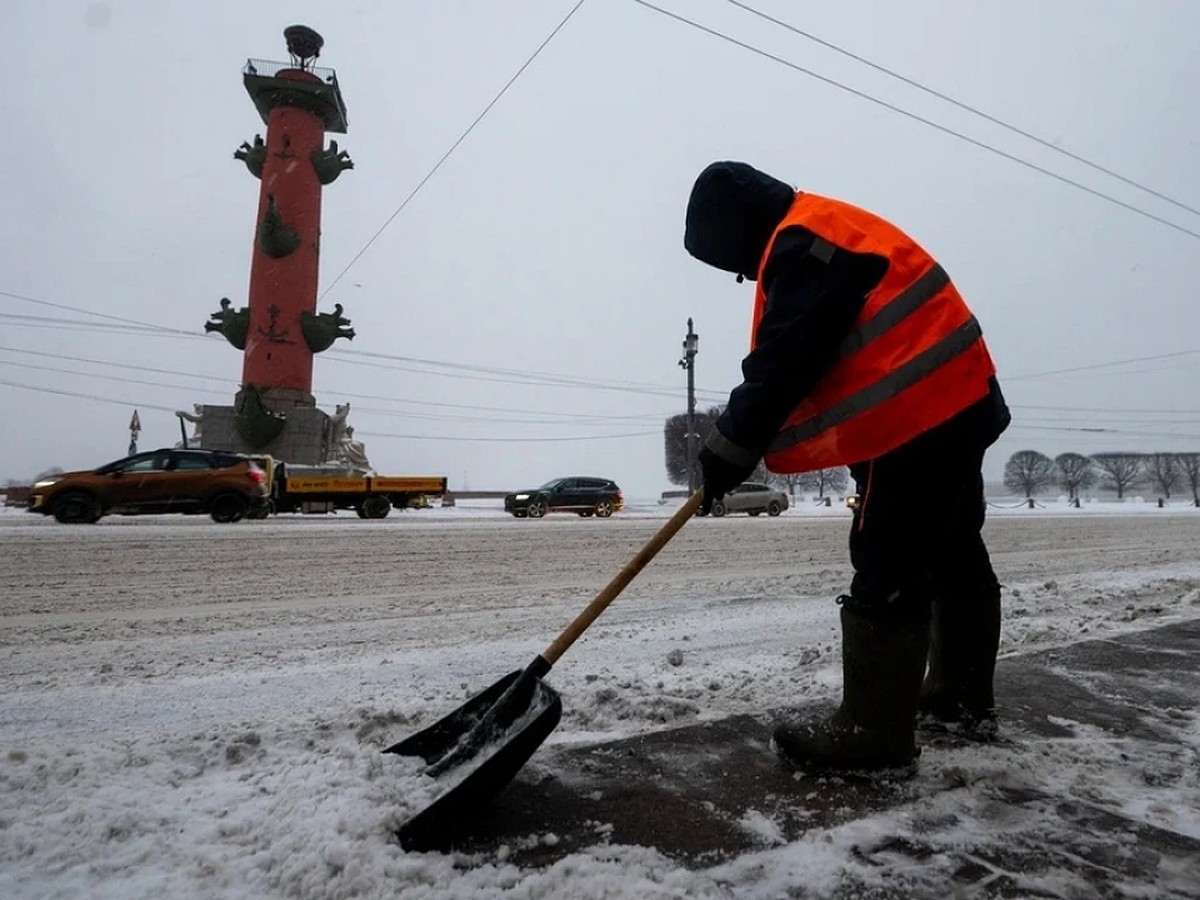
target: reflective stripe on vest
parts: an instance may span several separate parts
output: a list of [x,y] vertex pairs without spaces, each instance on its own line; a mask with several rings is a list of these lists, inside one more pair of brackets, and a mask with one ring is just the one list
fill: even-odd
[[813,438],[825,431],[838,425],[885,402],[902,391],[914,385],[973,346],[982,336],[981,327],[973,315],[968,321],[937,343],[878,381],[809,419],[783,429],[768,447],[768,452],[775,452]]
[[951,283],[949,277],[940,265],[935,264],[933,268],[910,287],[900,294],[875,316],[850,332],[839,347],[835,360],[841,360],[859,350],[897,324]]

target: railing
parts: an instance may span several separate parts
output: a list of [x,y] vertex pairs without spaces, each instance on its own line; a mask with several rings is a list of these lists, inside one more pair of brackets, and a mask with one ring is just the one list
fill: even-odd
[[[276,77],[281,70],[300,70],[301,66],[288,62],[271,61],[254,59],[248,59],[242,74],[255,75],[261,77]],[[301,70],[312,74],[327,84],[337,87],[337,79],[335,70],[331,68],[317,67],[306,67]]]

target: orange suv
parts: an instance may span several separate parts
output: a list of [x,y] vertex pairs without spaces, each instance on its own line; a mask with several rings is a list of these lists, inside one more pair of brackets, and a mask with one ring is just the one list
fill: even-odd
[[208,513],[217,522],[235,522],[247,515],[258,516],[267,508],[268,492],[267,478],[262,468],[250,459],[233,453],[193,449],[163,449],[138,454],[112,462],[95,470],[66,473],[35,484],[28,511],[54,516],[60,523],[95,523],[105,514]]

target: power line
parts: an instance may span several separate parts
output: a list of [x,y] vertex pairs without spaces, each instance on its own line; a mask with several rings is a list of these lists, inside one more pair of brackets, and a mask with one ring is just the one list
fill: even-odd
[[[592,380],[551,373],[530,372],[498,367],[490,367],[358,350],[349,351],[330,350],[325,358],[352,365],[371,366],[390,370],[507,384],[526,384],[536,386],[552,386],[621,391],[645,395],[676,396],[679,392],[671,386],[648,383]],[[134,320],[124,320],[146,330],[147,335],[176,336],[207,340],[208,336],[163,327]],[[76,326],[82,329],[108,330],[113,327],[103,323],[78,322]],[[718,400],[726,396],[721,391],[697,391],[707,399]],[[412,365],[384,365],[369,360],[380,359]],[[68,357],[58,357],[111,365],[120,365],[101,361]],[[412,366],[449,369],[455,372],[438,372]],[[89,311],[61,304],[52,304],[63,308],[84,312]],[[52,327],[44,322],[30,324],[36,327]],[[393,399],[360,395],[346,394],[375,399]],[[187,374],[160,369],[165,374]],[[15,352],[32,352],[10,348]],[[503,376],[499,377],[482,377],[485,375]]]
[[1200,233],[1192,230],[1093,188],[962,133],[859,90],[699,23],[661,8],[644,0],[632,0],[637,4],[753,53],[904,116],[1058,181],[1194,238],[1200,239]]
[[[571,413],[558,413],[547,410],[521,410],[428,401],[397,400],[393,402],[439,407],[443,406],[504,414],[505,417],[489,416],[451,415],[360,407],[358,411],[390,417],[430,420],[515,424],[562,425],[598,424],[604,422],[630,422],[655,420],[669,414],[651,414],[632,416],[611,416]],[[231,379],[128,364],[114,363],[86,358],[24,350],[0,346],[0,351],[12,352],[126,369],[227,383]],[[1200,413],[1200,410],[1164,410],[1108,409],[1023,405],[1015,405],[1011,408],[1062,412],[1074,415],[1184,415]],[[0,365],[158,387],[188,389],[192,387],[96,373],[89,373],[49,366],[0,360]],[[1094,433],[1112,433],[1129,434],[1134,432],[1100,426],[1064,427],[1050,430],[1073,430]],[[388,397],[324,390],[324,394],[372,399],[393,400]],[[1019,421],[1021,427],[1030,428],[1043,427],[1030,424],[1047,420],[1023,415]],[[556,416],[552,419],[507,418],[514,414]],[[1200,424],[1200,420],[1166,419],[1163,424]],[[1135,425],[1157,424],[1143,419]]]
[[536,443],[556,442],[592,441],[614,439],[623,439],[662,434],[658,430],[606,435],[594,435],[571,437],[517,437],[513,438],[495,437],[477,437],[395,434],[356,430],[355,434],[376,438],[392,438],[410,440],[440,440],[456,442],[513,443],[538,442]]
[[[1108,427],[1102,423],[1115,421],[1121,425],[1134,425],[1142,427],[1159,425],[1178,426],[1200,425],[1200,419],[1171,417],[1129,420],[1126,415],[1093,416],[1084,418],[1065,418],[1061,416],[1038,416],[1020,415],[1019,420],[1022,424],[1037,423],[1050,423],[1056,425],[1076,425],[1104,430]],[[1068,416],[1079,416],[1083,414],[1071,413]]]
[[91,400],[97,402],[169,412],[174,412],[173,408],[146,403],[121,400],[115,400],[111,398],[79,392],[48,388],[30,385],[0,379],[0,384],[30,391]]
[[[505,378],[486,378],[476,379],[504,383],[518,383],[547,386],[552,385],[629,391],[648,394],[659,393],[674,397],[678,391],[667,386],[645,383],[612,381],[608,382],[593,381],[549,373],[535,373],[507,368],[489,367],[357,350],[351,351],[332,349],[325,358],[356,365],[376,365],[367,359],[380,359],[415,365],[494,375],[509,376]],[[197,334],[137,320],[106,316],[135,327],[177,336],[208,338]],[[28,302],[91,315],[102,315],[80,307],[46,301],[0,290],[0,296],[8,296]],[[396,366],[377,366],[381,368],[417,372],[421,374],[446,374]],[[77,322],[80,328],[92,327],[101,329],[111,327],[98,322],[90,326],[85,322]],[[160,369],[165,374],[183,374]],[[471,378],[471,375],[458,375],[453,377]],[[105,363],[95,360],[85,360],[90,362]],[[717,392],[706,392],[718,397]]]
[[[126,383],[131,383],[171,389],[196,390],[193,386],[164,384],[159,382],[98,373],[87,373],[66,369],[29,363],[23,363],[0,360],[0,365],[86,377]],[[220,379],[224,382],[229,379]]]
[[195,332],[155,325],[141,321],[97,312],[83,308],[42,300],[24,295],[0,290],[0,295],[28,303],[82,313],[100,318],[165,332],[169,332],[182,335],[195,336]]
[[[507,384],[522,384],[547,387],[562,387],[625,392],[646,395],[676,397],[680,392],[671,386],[642,383],[582,379],[549,373],[527,372],[512,369],[428,360],[381,353],[342,350],[329,352],[329,358],[343,363],[448,377]],[[411,368],[415,365],[454,370],[432,372],[422,368]],[[726,395],[715,392],[704,392],[721,397]],[[373,360],[385,360],[395,364],[387,364]],[[354,358],[364,356],[369,359]]]
[[[507,368],[482,366],[368,351],[334,349],[326,357],[347,364],[370,366],[386,369],[500,383],[583,388],[626,392],[650,396],[678,397],[678,390],[672,386],[641,382],[605,381],[583,379],[551,373],[529,372]],[[1005,376],[1004,381],[1009,382],[1090,371],[1131,364],[1175,359],[1200,354],[1200,348],[1039,372]],[[0,290],[0,295],[42,305],[108,318],[169,336],[201,337],[197,334],[138,320],[109,316],[66,304],[55,303]],[[0,346],[3,351],[186,377],[225,381],[234,381],[213,376],[125,364],[18,348]],[[376,395],[342,392],[343,396],[418,404],[423,401],[402,400]],[[697,396],[703,396],[706,401],[721,402],[728,395],[724,392],[697,389]],[[448,369],[453,372],[431,372],[426,369],[384,364],[373,360]],[[521,413],[544,413],[548,411],[494,408],[498,412]],[[429,405],[446,406],[455,405],[426,401]],[[108,327],[96,322],[96,328]]]
[[[518,410],[427,401],[398,400],[394,402],[472,409],[510,414],[515,413],[574,416],[578,421],[526,420],[505,420],[494,417],[443,416],[359,407],[361,411],[384,416],[457,421],[481,421],[520,424],[566,425],[597,424],[603,421],[634,421],[657,416],[600,416],[580,414],[557,414],[543,410]],[[1169,432],[1148,432],[1103,426],[1071,425],[1036,425],[1027,423],[1041,421],[1035,417],[1023,417],[1011,426],[1023,430],[1084,433],[1094,436],[1200,438],[1200,435]],[[148,372],[223,382],[229,382],[225,378],[107,361],[0,346],[3,351]],[[114,404],[166,411],[172,408],[143,402],[122,401],[96,395],[0,380],[0,384],[27,390]],[[1027,405],[1013,405],[1014,409],[1034,409],[1083,414],[1193,414],[1198,410],[1097,409]],[[0,360],[0,365],[5,365],[159,387],[191,389],[186,387],[95,373],[86,373],[46,366]],[[363,432],[372,436],[429,440],[471,440],[504,442],[580,440],[592,439],[585,437],[455,438],[426,435],[403,435]],[[636,437],[657,434],[656,430],[596,437]],[[1182,355],[1177,353],[1107,364],[1112,365]],[[347,392],[323,392],[353,397],[365,396]],[[1182,420],[1173,424],[1193,424],[1192,420]],[[391,400],[387,396],[373,398]],[[1200,352],[1194,349],[1183,354]],[[1153,424],[1143,421],[1132,424]]]
[[53,331],[83,331],[132,336],[143,338],[189,338],[204,339],[196,334],[173,333],[147,328],[139,328],[135,326],[104,322],[87,322],[82,320],[54,319],[44,317],[22,316],[7,314],[0,314],[0,320],[10,328],[24,328],[47,329]]
[[578,0],[572,8],[472,122],[406,197],[319,296],[323,299],[340,281],[415,197],[419,192],[532,63],[542,51],[582,6],[585,0]]
[[[424,400],[413,400],[404,398],[343,392],[331,389],[318,392],[325,395],[339,396],[429,407],[459,409],[509,414],[544,415],[552,416],[562,419],[575,419],[584,421],[600,419],[637,421],[662,418],[672,415],[672,413],[629,415],[625,416],[598,416],[593,414],[562,412],[546,409],[525,409],[476,405]],[[408,414],[403,411],[389,411],[401,415]],[[365,411],[367,407],[359,407]]]
[[565,426],[576,427],[581,425],[645,423],[647,421],[662,421],[666,416],[581,416],[574,419],[515,417],[509,416],[425,413],[391,409],[365,407],[355,407],[356,411],[393,418],[429,420],[448,422],[482,422],[492,424]]
[[1156,361],[1200,354],[1200,348],[1195,349],[1115,361],[1033,373],[1005,377],[1005,382],[1031,379],[1049,376],[1096,370],[1116,366],[1152,361]]
[[[366,431],[356,432],[364,436],[413,440],[441,440],[459,442],[540,442],[589,441],[612,439],[620,439],[661,434],[660,430],[601,435],[545,437],[527,436],[509,438],[501,437],[485,437],[434,435],[396,434]],[[173,408],[139,401],[116,400],[111,398],[87,393],[36,386],[0,379],[0,384],[39,393],[44,393],[124,406],[168,412],[174,412]]]
[[1200,210],[1070,151],[1032,133],[908,77],[781,20],[777,19],[738,0],[725,0],[732,5],[878,71],[926,93],[971,113],[1082,164],[1189,212],[1200,215]]
[[1129,414],[1200,414],[1200,409],[1163,409],[1092,407],[1072,407],[1008,403],[1010,409],[1026,409],[1046,411],[1058,411],[1072,413]]
[[677,392],[669,392],[665,390],[651,391],[578,380],[568,382],[551,377],[523,376],[518,373],[508,377],[493,376],[463,372],[446,372],[430,371],[401,364],[387,364],[375,361],[340,358],[333,358],[337,362],[419,374],[503,384],[516,384],[545,387],[564,387],[597,389],[615,391],[625,391],[634,393],[670,396]]
[[365,357],[469,372],[538,379],[538,383],[557,384],[571,386],[593,386],[602,384],[614,387],[637,389],[661,390],[666,389],[664,385],[650,383],[613,380],[596,381],[558,374],[472,364],[450,362],[368,351],[333,350],[334,355],[344,356]]
[[1014,422],[1009,428],[1038,431],[1083,433],[1096,437],[1118,437],[1122,439],[1133,437],[1177,438],[1200,440],[1200,434],[1194,433],[1173,433],[1145,432],[1111,428],[1027,425]]
[[[170,375],[178,377],[187,377],[221,382],[226,383],[237,380],[203,374],[183,372],[124,363],[118,363],[84,357],[38,351],[4,346],[0,346],[0,351],[60,360],[98,365],[124,369]],[[19,365],[15,363],[6,363],[12,365]]]
[[[356,399],[368,399],[438,408],[445,407],[503,414],[500,416],[475,416],[416,413],[403,410],[357,407],[360,411],[395,417],[468,421],[507,422],[514,424],[578,425],[605,422],[634,422],[659,421],[671,413],[631,415],[603,415],[583,413],[560,412],[544,409],[517,409],[407,399],[334,390],[321,390],[319,394]],[[87,358],[0,346],[1,351],[87,364],[211,381],[224,384],[237,383],[234,379]],[[158,382],[85,372],[0,359],[0,365],[161,387],[193,389],[189,386],[169,385]],[[551,419],[513,419],[512,415],[533,415],[555,417]]]
[[151,339],[182,338],[183,336],[151,331],[140,332],[135,329],[125,329],[115,326],[98,323],[94,325],[74,324],[56,324],[24,322],[4,322],[8,328],[37,328],[60,332],[88,332],[112,335],[136,336],[140,338]]
[[7,313],[0,313],[0,319],[12,326],[23,327],[71,328],[78,327],[88,330],[100,330],[121,333],[144,333],[159,334],[155,330],[141,326],[110,322],[98,322],[76,319]]

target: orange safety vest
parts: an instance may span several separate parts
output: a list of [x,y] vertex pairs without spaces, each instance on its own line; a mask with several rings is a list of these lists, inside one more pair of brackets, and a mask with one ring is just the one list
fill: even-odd
[[830,368],[788,418],[765,452],[766,467],[774,472],[795,473],[857,463],[881,456],[940,424],[987,395],[995,367],[985,345],[979,324],[941,266],[909,236],[878,216],[847,203],[801,192],[769,241],[760,266],[756,289],[751,344],[752,350],[767,301],[762,286],[763,269],[779,232],[790,226],[800,226],[817,235],[811,253],[827,261],[835,248],[885,257],[890,265],[880,283],[872,290]]

